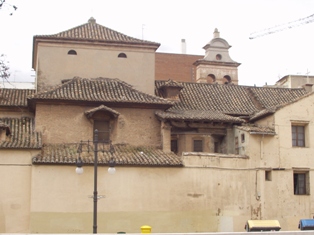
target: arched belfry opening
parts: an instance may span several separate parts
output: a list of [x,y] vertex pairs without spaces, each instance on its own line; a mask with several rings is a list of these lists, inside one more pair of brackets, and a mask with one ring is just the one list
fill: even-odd
[[211,84],[215,84],[216,82],[216,76],[213,74],[208,74],[207,77],[207,83]]
[[225,75],[223,78],[223,84],[232,84],[232,80],[230,76],[229,75]]

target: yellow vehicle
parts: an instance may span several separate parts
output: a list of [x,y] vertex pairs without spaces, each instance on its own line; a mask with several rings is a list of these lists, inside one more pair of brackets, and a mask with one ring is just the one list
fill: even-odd
[[268,231],[279,231],[281,228],[280,224],[278,220],[249,220],[246,222],[245,229],[248,232]]

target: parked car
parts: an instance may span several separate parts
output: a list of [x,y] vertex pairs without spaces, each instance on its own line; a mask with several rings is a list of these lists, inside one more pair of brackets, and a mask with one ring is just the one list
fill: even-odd
[[301,230],[314,230],[314,219],[301,219],[299,222],[298,228]]
[[280,224],[278,220],[248,220],[245,225],[245,230],[248,232],[268,231],[279,231],[281,228]]

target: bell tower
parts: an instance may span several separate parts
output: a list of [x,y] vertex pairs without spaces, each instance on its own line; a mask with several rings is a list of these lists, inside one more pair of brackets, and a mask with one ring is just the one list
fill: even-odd
[[238,71],[237,67],[241,64],[232,60],[229,54],[229,48],[231,47],[225,39],[221,38],[218,29],[216,28],[213,34],[213,39],[202,48],[205,49],[205,55],[203,59],[197,60],[194,64],[196,67],[196,82],[199,83],[224,84],[231,84],[238,85]]

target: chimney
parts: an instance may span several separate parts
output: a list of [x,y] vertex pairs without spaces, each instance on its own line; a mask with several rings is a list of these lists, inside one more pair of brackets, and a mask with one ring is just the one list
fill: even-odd
[[181,52],[182,54],[186,54],[186,43],[185,39],[181,39]]

